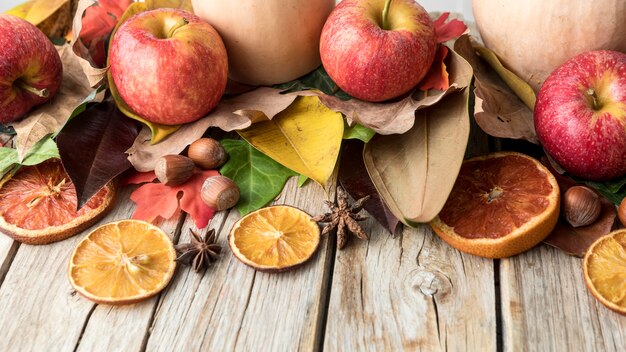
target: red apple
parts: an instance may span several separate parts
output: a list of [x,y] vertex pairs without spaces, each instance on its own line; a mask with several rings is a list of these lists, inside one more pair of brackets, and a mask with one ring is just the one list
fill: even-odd
[[174,9],[159,9],[140,13],[130,18],[120,26],[111,43],[109,62],[112,77],[121,97],[134,112],[151,122],[168,125],[182,124],[194,121],[206,115],[217,105],[226,87],[228,69],[226,49],[220,37],[213,27],[195,15],[185,11]]
[[620,52],[601,50],[587,52],[574,57],[555,70],[544,83],[538,94],[534,117],[537,134],[547,153],[567,171],[574,175],[593,180],[606,180],[626,174],[626,54]]
[[35,26],[23,19],[5,14],[0,14],[0,123],[9,123],[22,117],[35,106],[50,100],[58,92],[62,79],[62,63],[57,51],[49,39]]
[[[395,98],[413,89],[427,73],[433,61],[436,50],[436,40],[434,26],[427,12],[413,0],[343,0],[331,13],[322,31],[320,46],[320,52],[323,66],[336,84],[347,93],[359,99],[376,102]],[[385,7],[389,11],[384,15]]]

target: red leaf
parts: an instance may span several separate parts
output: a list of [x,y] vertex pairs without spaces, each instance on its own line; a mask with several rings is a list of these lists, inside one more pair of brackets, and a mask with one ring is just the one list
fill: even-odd
[[449,88],[449,76],[445,62],[445,58],[447,57],[449,50],[446,46],[440,45],[437,51],[432,65],[430,69],[422,81],[420,82],[419,87],[421,90],[426,91],[430,89],[445,90]]
[[88,48],[94,63],[100,67],[105,66],[106,58],[105,42],[128,6],[134,1],[132,0],[99,0],[96,4],[86,9],[82,22],[82,27],[79,36],[84,45]]
[[455,19],[450,20],[449,22],[445,23],[449,16],[449,12],[445,12],[436,20],[434,22],[435,31],[438,43],[442,43],[460,37],[467,30],[467,26],[462,21]]
[[136,184],[141,184],[149,182],[152,182],[158,178],[156,176],[153,170],[149,172],[136,172],[122,180],[121,183],[122,186]]
[[[179,208],[190,215],[198,228],[203,228],[207,226],[210,219],[214,216],[215,210],[207,206],[200,198],[200,192],[205,179],[209,177],[219,175],[217,171],[211,170],[195,173],[187,182],[182,185],[176,186],[166,186],[160,183],[148,183],[141,186],[131,194],[130,199],[137,204],[137,208],[133,214],[132,218],[151,222],[160,217],[168,219],[174,216]],[[154,172],[148,172],[135,175],[126,180],[127,183],[134,183],[149,182],[146,180],[154,180]]]

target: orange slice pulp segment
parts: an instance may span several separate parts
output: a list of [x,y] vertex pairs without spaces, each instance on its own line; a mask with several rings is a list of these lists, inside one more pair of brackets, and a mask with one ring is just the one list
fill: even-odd
[[597,240],[589,249],[584,259],[583,265],[585,277],[588,287],[594,296],[609,308],[619,313],[626,314],[626,228],[613,232]]

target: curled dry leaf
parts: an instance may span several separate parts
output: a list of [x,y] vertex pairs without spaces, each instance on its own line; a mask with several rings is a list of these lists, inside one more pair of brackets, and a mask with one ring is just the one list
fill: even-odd
[[130,161],[137,170],[142,172],[153,170],[157,159],[162,155],[171,154],[178,154],[194,141],[200,138],[209,127],[217,127],[225,131],[239,130],[249,127],[253,121],[271,119],[277,114],[287,108],[298,96],[294,94],[280,94],[280,90],[269,88],[259,88],[240,95],[222,99],[216,108],[207,116],[195,122],[183,125],[178,131],[157,144],[151,144],[151,131],[146,126],[140,133],[132,147],[127,151]]
[[[617,212],[614,204],[605,197],[600,194],[601,204],[601,213],[597,220],[593,223],[587,226],[577,227],[573,227],[561,216],[556,226],[552,232],[543,242],[549,245],[562,250],[571,255],[579,257],[583,257],[587,250],[596,240],[612,231],[615,227]],[[547,158],[542,158],[542,163],[548,167],[555,177],[558,183],[562,196],[571,187],[579,185],[576,181],[569,177],[558,173],[553,169]]]
[[[507,84],[485,61],[478,56],[469,36],[465,35],[456,41],[454,47],[457,52],[466,59],[473,68],[475,79],[475,101],[474,114],[477,124],[489,135],[502,138],[523,139],[533,143],[538,143],[536,133],[534,128],[533,111]],[[519,86],[515,90],[529,92],[526,88]],[[533,98],[527,95],[525,99],[530,105]],[[515,80],[511,79],[511,85],[515,84]]]
[[26,154],[34,145],[45,137],[57,132],[67,122],[75,108],[80,105],[83,100],[90,95],[92,91],[88,84],[77,58],[72,52],[68,45],[57,47],[63,63],[63,79],[61,87],[51,102],[41,105],[29,113],[27,117],[17,122],[11,124],[16,133],[14,145],[18,152],[19,159],[22,161]]
[[64,38],[71,28],[72,18],[78,2],[78,0],[31,0],[23,3],[7,11],[6,13],[23,18],[36,26],[50,38]]
[[80,36],[82,29],[83,23],[82,19],[87,9],[98,2],[95,0],[80,0],[72,24],[72,30],[74,36],[70,44],[72,51],[76,57],[76,59],[85,75],[90,86],[95,88],[102,85],[106,79],[107,68],[102,68],[97,65],[91,57],[89,50],[81,40]]
[[383,135],[404,133],[411,129],[414,123],[416,110],[431,106],[443,99],[447,94],[458,91],[470,85],[472,77],[472,67],[460,56],[451,49],[447,59],[447,64],[450,86],[444,91],[432,90],[426,92],[419,90],[408,96],[396,101],[384,103],[372,103],[354,99],[345,101],[335,96],[330,96],[314,90],[294,93],[289,94],[310,95],[317,95],[325,106],[333,110],[343,113],[346,117],[349,125],[358,123]]
[[366,146],[363,154],[366,167],[377,190],[393,214],[404,223],[411,226],[432,220],[443,207],[454,184],[462,163],[470,132],[470,123],[468,107],[469,88],[463,91],[450,94],[440,103],[430,107],[421,109],[416,112],[415,125],[406,133],[395,136],[376,135]]

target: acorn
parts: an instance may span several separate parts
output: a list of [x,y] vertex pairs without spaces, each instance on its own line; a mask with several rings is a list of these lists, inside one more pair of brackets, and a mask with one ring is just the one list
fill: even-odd
[[566,191],[563,197],[563,203],[562,207],[564,216],[567,222],[574,227],[586,226],[595,222],[601,214],[601,202],[599,196],[594,191],[587,187],[583,186],[573,186]]
[[240,197],[240,188],[230,179],[228,177],[219,175],[220,176],[213,176],[206,179],[203,184],[201,191],[201,199],[210,207],[218,211],[228,209],[236,205]]
[[220,143],[214,139],[210,138],[202,138],[193,142],[189,147],[187,155],[199,168],[206,170],[212,170],[218,168],[226,162],[228,158],[226,151]]
[[172,186],[183,184],[192,176],[195,166],[194,162],[190,158],[180,155],[167,155],[158,159],[155,168],[155,173],[160,182],[165,185]]

